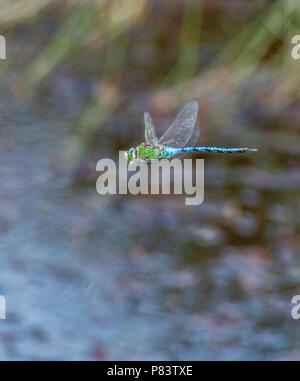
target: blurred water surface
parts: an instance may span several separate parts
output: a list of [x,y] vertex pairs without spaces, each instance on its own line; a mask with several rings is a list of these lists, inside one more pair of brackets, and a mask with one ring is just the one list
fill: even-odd
[[[292,296],[300,293],[299,228],[300,205],[299,200],[300,173],[299,160],[299,62],[291,60],[287,47],[290,31],[282,30],[288,13],[292,31],[298,24],[299,6],[287,11],[279,2],[245,2],[149,1],[122,1],[120,6],[114,1],[60,2],[43,1],[36,7],[11,11],[9,4],[0,15],[6,34],[9,59],[1,64],[0,189],[0,292],[7,300],[7,319],[0,321],[0,360],[257,360],[300,359],[300,323],[290,317]],[[245,156],[205,155],[205,199],[203,205],[187,207],[182,196],[101,196],[96,193],[96,161],[104,157],[117,158],[119,152],[143,140],[143,111],[151,111],[159,133],[165,130],[181,104],[190,99],[199,100],[200,145],[257,147],[259,153]]]

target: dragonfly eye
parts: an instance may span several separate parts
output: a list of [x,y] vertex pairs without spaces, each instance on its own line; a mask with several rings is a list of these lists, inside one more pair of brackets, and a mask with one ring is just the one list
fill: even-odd
[[135,160],[135,155],[136,157],[135,153],[135,149],[133,148],[132,148],[128,150],[127,155],[127,159],[129,162]]

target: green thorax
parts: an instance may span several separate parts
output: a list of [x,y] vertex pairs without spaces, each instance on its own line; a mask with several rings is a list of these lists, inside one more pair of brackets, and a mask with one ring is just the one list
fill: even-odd
[[151,160],[163,158],[164,152],[163,147],[154,146],[150,145],[145,145],[147,144],[143,143],[138,146],[137,147],[137,153],[139,158],[143,160]]

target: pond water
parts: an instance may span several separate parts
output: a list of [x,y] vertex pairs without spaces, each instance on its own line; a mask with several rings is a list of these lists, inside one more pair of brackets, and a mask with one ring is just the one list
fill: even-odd
[[[291,298],[300,293],[299,222],[300,218],[299,195],[300,178],[299,155],[299,112],[296,104],[286,108],[279,118],[269,103],[262,104],[265,89],[277,85],[273,73],[256,73],[238,90],[235,112],[226,114],[226,110],[235,91],[221,86],[215,91],[209,90],[209,82],[193,82],[191,98],[199,99],[201,114],[206,116],[206,123],[201,124],[201,145],[257,147],[259,152],[245,156],[205,155],[205,200],[200,206],[185,206],[183,196],[99,195],[96,191],[96,162],[103,157],[118,158],[118,150],[126,150],[143,139],[143,111],[152,111],[160,134],[175,116],[177,105],[165,94],[157,96],[155,85],[151,85],[164,61],[152,53],[152,42],[139,36],[136,30],[131,37],[139,41],[131,46],[121,90],[120,101],[102,124],[92,117],[96,127],[93,131],[77,128],[97,86],[89,69],[76,70],[76,63],[56,68],[41,87],[25,96],[22,92],[24,62],[14,63],[0,92],[0,294],[6,297],[7,319],[0,321],[0,360],[300,360],[300,321],[291,319]],[[22,59],[26,60],[53,26],[51,22],[44,27],[37,22],[25,38],[21,31],[14,36],[12,53],[19,53],[21,44],[27,44]],[[108,90],[114,94],[115,89],[103,84],[101,78],[99,92],[105,97]],[[207,115],[217,115],[220,109],[225,110],[226,119],[210,119]],[[100,100],[99,107],[100,118],[106,109]],[[163,43],[159,48],[167,63],[168,55],[163,55]],[[84,141],[84,150],[78,150]]]

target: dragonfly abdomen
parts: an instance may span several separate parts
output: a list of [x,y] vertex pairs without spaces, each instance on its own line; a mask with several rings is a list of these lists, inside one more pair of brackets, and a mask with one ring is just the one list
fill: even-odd
[[249,152],[256,151],[256,149],[253,150],[253,149],[238,147],[239,148],[231,148],[213,147],[186,147],[187,149],[191,148],[191,152],[206,152],[223,153],[227,153],[231,154],[238,153],[244,153]]
[[242,148],[231,148],[211,147],[185,147],[177,148],[169,147],[165,147],[165,157],[169,157],[180,153],[193,152],[205,152],[222,153],[229,154],[240,153],[244,153],[257,151],[256,149]]

